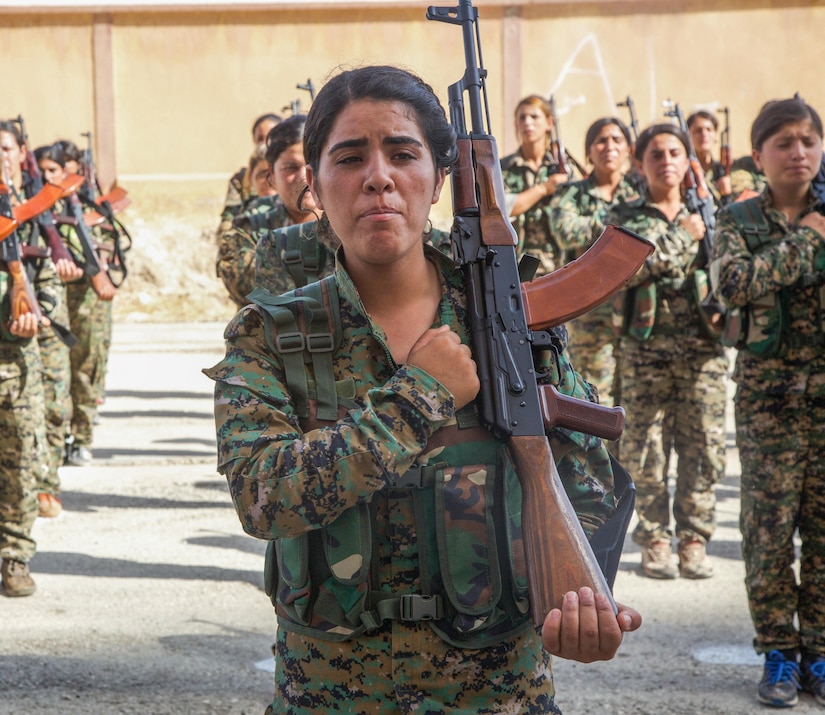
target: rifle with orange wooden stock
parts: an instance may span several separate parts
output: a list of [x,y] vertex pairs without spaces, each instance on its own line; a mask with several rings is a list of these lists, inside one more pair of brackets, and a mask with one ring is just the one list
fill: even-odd
[[558,172],[567,174],[569,179],[573,180],[573,174],[571,166],[574,167],[581,177],[586,177],[588,172],[567,150],[561,138],[560,128],[558,114],[556,107],[555,96],[551,95],[548,101],[550,108],[551,115],[550,142],[550,151],[559,167]]
[[[52,251],[52,257],[54,261],[67,257],[75,261],[90,278],[93,289],[101,300],[109,301],[113,299],[116,290],[106,272],[101,266],[90,233],[82,217],[82,208],[76,194],[78,186],[83,183],[71,178],[65,187],[74,186],[74,190],[65,190],[63,196],[74,220],[70,222],[76,227],[83,254],[83,263],[79,261],[68,252],[56,227],[57,221],[50,209],[38,214],[37,221]],[[33,152],[27,151],[23,169],[33,193],[37,195],[44,188],[45,184]],[[28,143],[23,116],[18,116],[15,122],[19,124],[24,141]],[[61,217],[60,223],[66,223]]]
[[114,239],[110,244],[97,246],[100,250],[111,252],[111,257],[106,266],[109,277],[116,288],[121,285],[127,274],[125,254],[131,247],[131,237],[123,224],[114,215],[132,204],[126,190],[116,184],[105,194],[102,189],[99,181],[93,156],[92,141],[92,132],[81,133],[87,140],[87,145],[82,154],[81,163],[84,180],[83,188],[78,193],[81,202],[91,209],[83,215],[88,226],[97,226]]
[[0,242],[0,259],[5,265],[11,278],[10,299],[10,314],[11,320],[16,320],[25,314],[32,313],[36,316],[39,322],[42,317],[42,313],[27,274],[23,259],[23,253],[20,240],[17,231],[18,222],[14,219],[11,203],[10,191],[5,181],[0,186],[0,215],[6,219],[2,233],[6,233]]
[[673,117],[687,139],[689,166],[683,181],[685,205],[689,212],[699,214],[706,229],[701,240],[702,249],[701,262],[698,269],[694,271],[694,283],[700,309],[699,315],[706,332],[712,338],[719,339],[724,331],[726,308],[714,294],[710,281],[708,271],[714,256],[713,241],[716,225],[716,208],[714,199],[707,185],[704,172],[693,145],[686,120],[679,104],[669,100],[664,103],[666,116]]
[[[486,109],[486,74],[477,45],[477,11],[470,0],[462,0],[456,8],[429,7],[426,18],[462,26],[466,69],[462,79],[448,87],[450,120],[457,133],[458,155],[451,174],[454,220],[451,237],[455,262],[462,268],[467,294],[467,310],[480,382],[479,409],[483,424],[506,442],[523,491],[522,525],[533,623],[540,627],[550,609],[560,607],[565,593],[586,585],[612,599],[609,587],[560,480],[545,430],[559,425],[589,433],[619,436],[623,425],[624,409],[604,407],[560,395],[551,387],[538,385],[532,350],[551,347],[551,336],[543,330],[600,304],[623,285],[653,250],[651,243],[619,228],[609,227],[592,248],[574,262],[555,273],[530,281],[523,287],[516,254],[517,238],[506,213],[503,181],[495,139],[487,130],[490,112],[482,113],[482,98]],[[468,131],[465,114],[465,93],[471,121]]]
[[730,127],[729,116],[730,112],[728,107],[725,107],[720,110],[725,115],[724,125],[720,135],[720,165],[723,172],[722,176],[729,176],[732,170],[733,158],[730,143]]

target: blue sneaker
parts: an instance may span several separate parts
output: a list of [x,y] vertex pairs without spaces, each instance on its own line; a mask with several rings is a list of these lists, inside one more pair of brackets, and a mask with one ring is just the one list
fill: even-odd
[[802,687],[806,692],[811,693],[819,704],[825,705],[825,657],[821,656],[816,656],[811,659],[804,657],[801,665]]
[[798,692],[800,688],[800,667],[794,660],[787,660],[780,651],[772,650],[766,656],[763,676],[758,687],[758,700],[762,703],[775,707],[792,707],[798,703]]

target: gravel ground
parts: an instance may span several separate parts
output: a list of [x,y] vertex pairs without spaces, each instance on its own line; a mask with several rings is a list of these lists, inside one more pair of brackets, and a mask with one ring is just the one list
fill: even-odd
[[[56,521],[39,519],[34,529],[39,551],[31,565],[39,590],[30,598],[0,598],[0,714],[110,715],[114,713],[232,715],[261,714],[271,696],[271,649],[275,627],[271,606],[261,587],[264,544],[242,534],[223,480],[215,471],[211,384],[198,370],[217,361],[222,354],[221,323],[117,323],[105,400],[95,442],[95,463],[87,468],[62,468],[64,512]],[[628,542],[615,588],[617,600],[634,605],[644,615],[643,629],[628,636],[618,656],[612,662],[586,665],[556,661],[557,702],[566,714],[651,715],[746,715],[771,711],[755,702],[755,686],[762,669],[751,648],[752,630],[744,592],[738,528],[738,464],[731,430],[727,478],[717,487],[719,530],[709,549],[717,575],[706,581],[653,581],[639,576],[639,549]],[[808,695],[802,695],[795,713],[823,712]]]

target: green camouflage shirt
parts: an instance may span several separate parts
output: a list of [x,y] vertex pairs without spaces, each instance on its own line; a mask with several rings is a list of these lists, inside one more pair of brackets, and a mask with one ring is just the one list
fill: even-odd
[[[812,229],[790,222],[783,212],[775,208],[771,190],[767,189],[755,200],[768,222],[770,232],[765,246],[752,253],[729,208],[720,212],[714,242],[716,258],[713,265],[713,273],[718,275],[718,295],[730,307],[743,307],[758,303],[767,296],[782,290],[787,298],[787,331],[791,336],[820,336],[823,330],[822,317],[825,311],[821,285],[804,285],[805,277],[825,273],[825,238]],[[788,347],[785,356],[771,358],[752,354],[745,350],[740,351],[737,360],[737,374],[743,377],[743,371],[755,379],[765,379],[764,391],[778,390],[805,391],[811,373],[821,370],[825,349],[822,344],[803,344]],[[799,218],[813,211],[825,211],[825,206],[810,193],[808,199],[808,205]]]
[[264,231],[290,225],[291,221],[284,205],[277,196],[256,198],[251,204],[248,211],[243,213],[233,219],[232,226],[221,236],[216,264],[216,274],[223,282],[230,296],[239,308],[249,303],[246,297],[255,287],[255,247],[260,236]]
[[[245,531],[261,539],[293,536],[327,523],[390,486],[419,459],[427,442],[439,429],[456,423],[452,396],[427,373],[414,366],[393,362],[382,329],[369,318],[339,256],[335,273],[339,296],[342,342],[332,358],[337,386],[354,397],[336,424],[303,432],[287,387],[282,356],[269,348],[259,307],[244,307],[225,329],[226,356],[218,365],[204,372],[216,382],[215,395],[219,471],[227,476],[232,496]],[[613,510],[613,477],[606,449],[599,439],[565,429],[552,429],[550,436],[554,454],[565,488],[586,531],[591,534]],[[442,253],[425,246],[429,258],[442,272],[443,295],[437,322],[450,324],[468,344],[464,290],[461,274]],[[566,359],[566,330],[554,329],[558,350],[541,352],[540,368],[562,393],[595,401],[592,391]]]
[[[655,332],[675,334],[699,324],[699,318],[693,297],[693,286],[691,276],[701,243],[695,240],[678,222],[689,213],[684,204],[672,222],[646,197],[614,206],[608,213],[607,223],[620,225],[654,242],[655,250],[640,269],[627,283],[629,289],[654,284],[656,289],[655,318]],[[625,297],[632,300],[634,293],[628,289]],[[624,311],[632,311],[632,306],[624,305]]]
[[593,175],[585,179],[562,186],[552,198],[550,205],[550,230],[560,248],[565,252],[567,261],[571,260],[579,255],[591,245],[600,235],[605,225],[608,212],[612,206],[638,197],[639,192],[629,179],[623,178],[617,187],[612,201],[607,201],[596,184]]
[[[563,264],[563,250],[554,239],[550,227],[550,206],[552,195],[542,199],[521,215],[511,218],[519,239],[518,250],[519,254],[530,253],[542,260],[536,275],[543,275],[551,272]],[[533,171],[524,160],[520,150],[501,159],[502,176],[508,200],[508,210],[517,194],[521,193],[529,188],[545,181],[552,175],[559,172],[559,168],[550,152],[546,154],[538,171]]]

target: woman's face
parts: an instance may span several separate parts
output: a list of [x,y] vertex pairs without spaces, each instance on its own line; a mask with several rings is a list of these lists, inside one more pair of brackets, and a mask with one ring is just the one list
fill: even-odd
[[254,129],[252,136],[254,146],[257,146],[265,142],[270,130],[277,126],[278,122],[271,119],[264,119]]
[[629,155],[629,145],[624,135],[618,126],[614,124],[607,124],[601,129],[588,150],[588,158],[593,163],[596,174],[607,174],[622,170],[626,165]]
[[275,187],[269,182],[270,170],[269,165],[266,159],[260,159],[253,167],[251,175],[251,183],[255,190],[257,197],[271,196],[277,193]]
[[551,127],[551,120],[548,118],[540,107],[528,104],[523,104],[517,109],[516,116],[516,130],[521,144],[526,144],[546,140]]
[[312,212],[316,207],[314,200],[308,193],[304,195],[300,210],[298,204],[301,193],[307,185],[306,170],[307,168],[303,153],[303,144],[299,142],[285,149],[278,157],[271,168],[271,183],[284,203],[292,220],[298,222],[314,219]]
[[25,147],[18,146],[15,136],[10,132],[0,132],[0,160],[2,171],[1,177],[5,179],[12,180],[19,179],[22,171],[22,164],[25,160],[26,156],[26,152]]
[[337,115],[322,150],[317,175],[308,167],[307,172],[310,186],[318,206],[322,208],[343,244],[348,264],[357,263],[363,266],[388,265],[402,259],[413,251],[421,251],[423,234],[431,207],[438,199],[446,176],[443,169],[436,170],[430,147],[419,126],[412,108],[400,101],[365,100],[352,101]]
[[758,167],[764,172],[771,187],[776,188],[803,186],[814,178],[819,170],[823,152],[823,143],[809,118],[803,121],[786,124],[777,132],[764,141],[760,151],[754,150],[753,157]]
[[642,158],[641,169],[652,192],[666,192],[681,184],[689,165],[687,154],[684,145],[675,135],[668,133],[662,133],[653,137],[646,148]]
[[38,161],[38,166],[42,174],[45,181],[50,183],[57,184],[61,183],[68,175],[64,167],[55,161],[50,159],[42,159]]
[[695,149],[698,154],[704,154],[712,152],[717,139],[717,132],[713,125],[712,121],[703,117],[696,117],[689,129],[692,143]]

